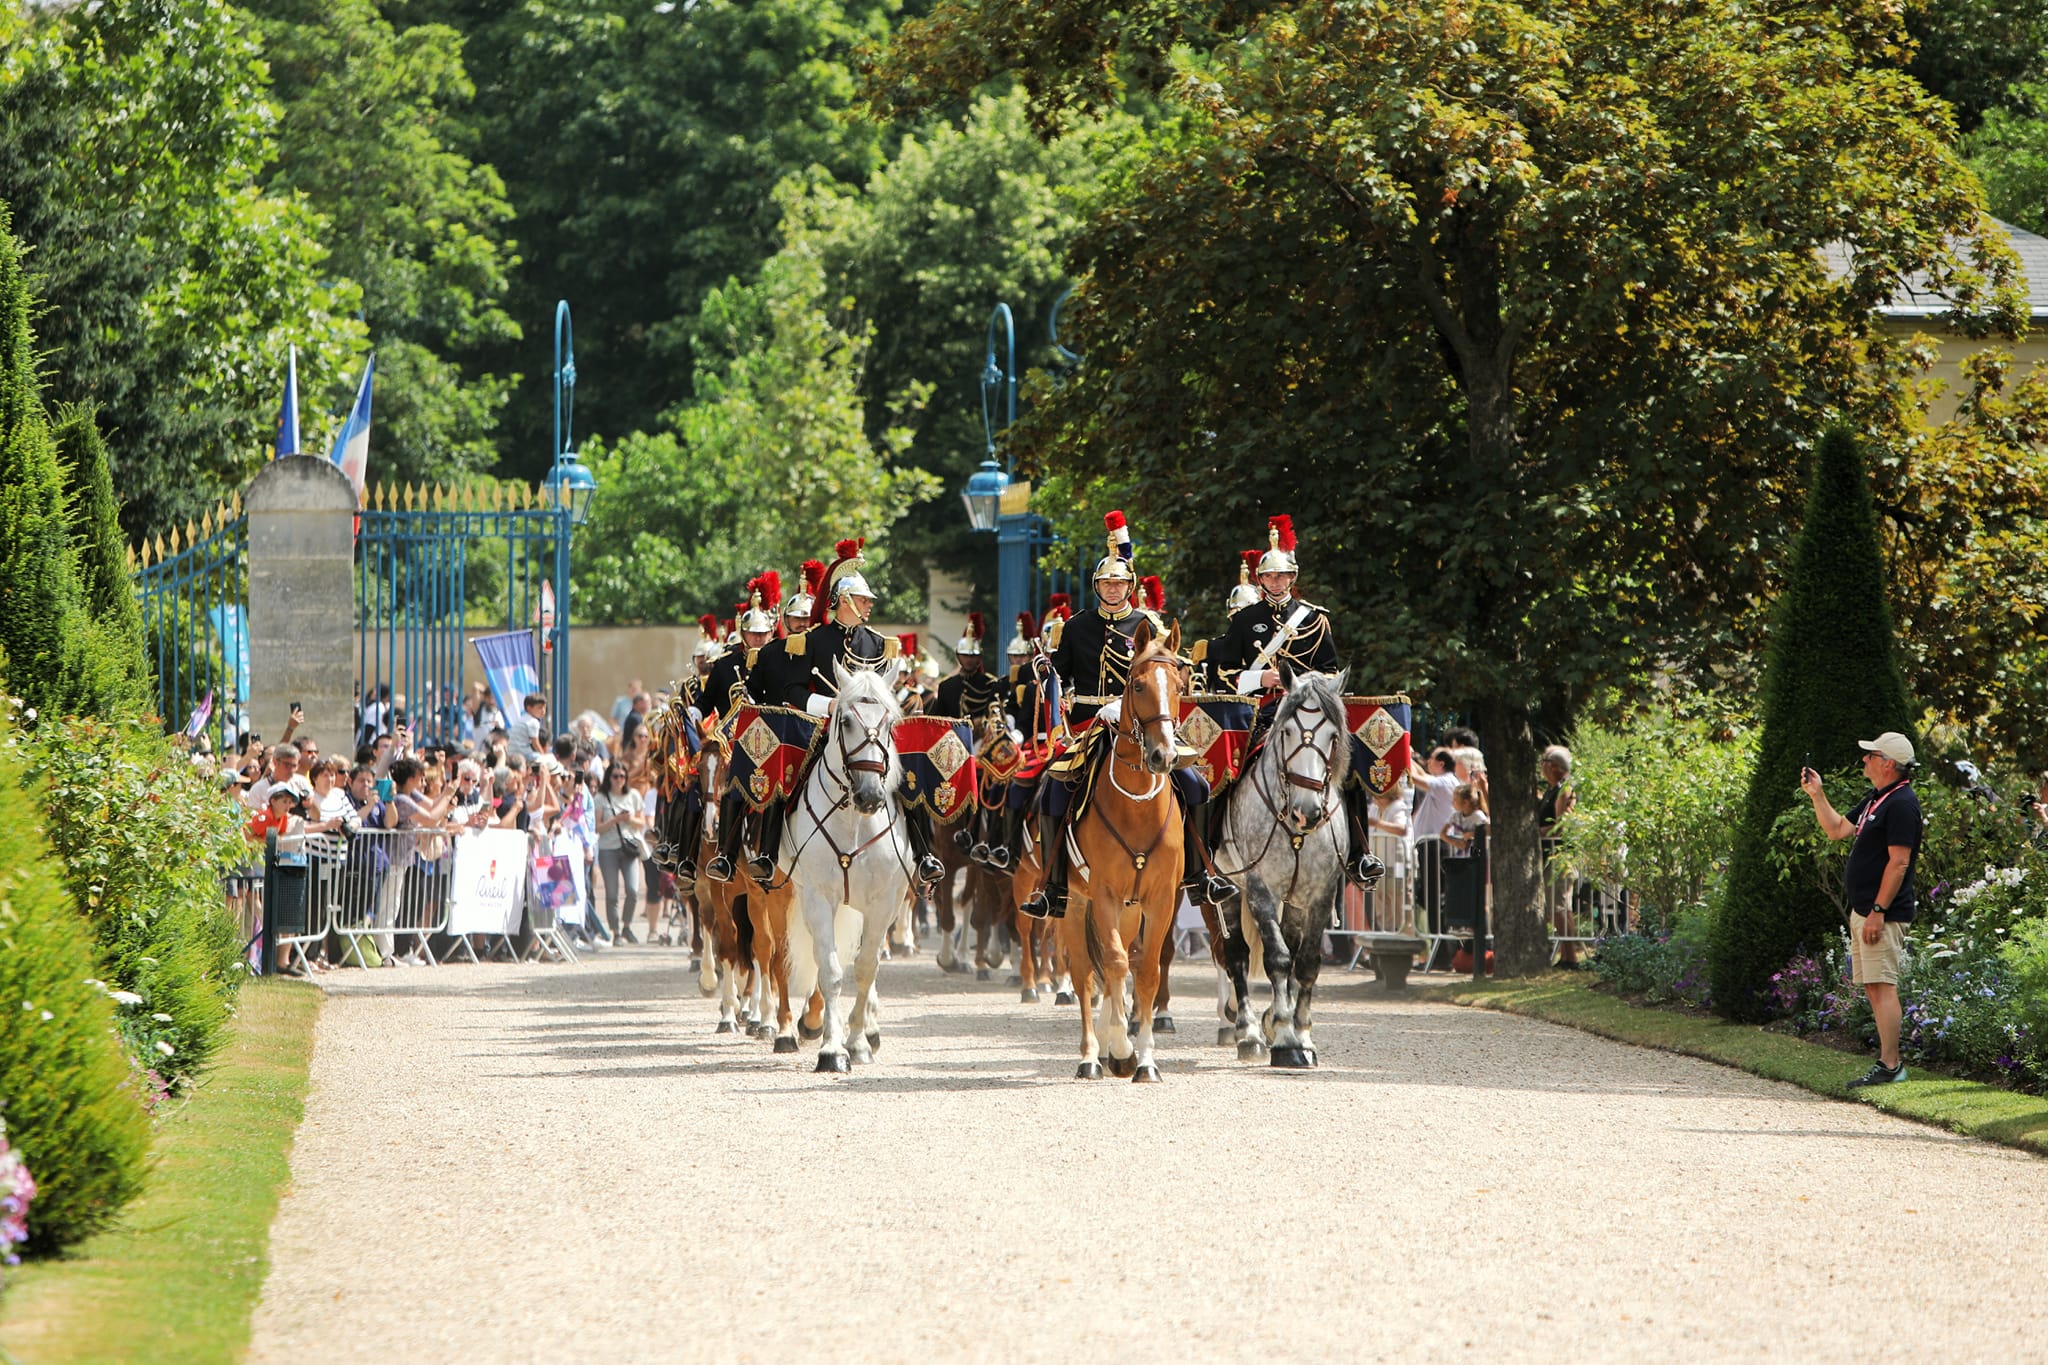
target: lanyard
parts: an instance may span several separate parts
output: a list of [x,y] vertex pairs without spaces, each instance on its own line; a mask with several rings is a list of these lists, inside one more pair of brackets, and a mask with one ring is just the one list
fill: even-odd
[[1902,779],[1876,797],[1872,803],[1863,813],[1857,824],[1856,831],[1859,837],[1870,820],[1876,815],[1883,804],[1897,791],[1909,785],[1910,779]]

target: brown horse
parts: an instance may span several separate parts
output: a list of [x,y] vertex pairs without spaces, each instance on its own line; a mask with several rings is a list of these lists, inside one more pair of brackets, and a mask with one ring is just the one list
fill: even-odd
[[[1111,1073],[1147,1083],[1161,1079],[1153,1057],[1153,1017],[1160,972],[1159,938],[1171,935],[1178,905],[1183,853],[1183,821],[1170,779],[1178,747],[1174,729],[1184,682],[1177,662],[1180,634],[1177,623],[1163,642],[1156,638],[1148,621],[1141,621],[1132,638],[1133,659],[1123,697],[1097,717],[1097,725],[1109,724],[1108,747],[1085,811],[1070,827],[1069,909],[1060,926],[1081,1011],[1082,1043],[1077,1079],[1102,1077],[1101,1049],[1108,1046]],[[1135,955],[1135,1044],[1126,1027],[1124,988]],[[1100,980],[1099,1014],[1090,1010],[1091,993]]]
[[[752,999],[756,985],[752,925],[742,883],[720,883],[699,877],[693,894],[701,944],[700,989],[704,995],[719,995],[719,1020],[714,1032],[725,1033],[739,1031],[743,999]],[[706,792],[707,811],[715,812],[723,765],[716,749],[706,745],[699,766],[699,779]],[[717,831],[712,820],[704,821],[697,861],[701,868],[716,856]]]
[[756,978],[775,992],[776,1022],[770,1027],[765,1018],[748,1030],[751,1036],[773,1036],[776,1054],[793,1054],[799,1050],[799,1027],[804,1040],[819,1037],[824,1003],[822,993],[813,991],[800,1024],[794,1019],[789,996],[789,962],[788,923],[795,896],[789,879],[777,871],[764,886],[743,870],[749,921],[752,931],[752,958]]

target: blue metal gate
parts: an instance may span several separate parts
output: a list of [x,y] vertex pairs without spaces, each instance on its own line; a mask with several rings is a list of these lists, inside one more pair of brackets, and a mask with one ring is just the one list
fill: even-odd
[[357,552],[358,697],[369,698],[388,687],[394,702],[401,696],[415,732],[444,742],[461,739],[460,707],[469,681],[485,676],[467,641],[478,635],[533,629],[542,688],[550,700],[549,717],[558,733],[566,728],[569,667],[568,581],[570,517],[524,485],[500,483],[450,489],[378,486],[360,517]]
[[145,544],[130,560],[145,631],[145,645],[155,673],[157,709],[168,728],[186,728],[209,697],[212,710],[193,733],[208,736],[218,752],[233,746],[247,688],[246,586],[247,520],[238,495],[212,513]]

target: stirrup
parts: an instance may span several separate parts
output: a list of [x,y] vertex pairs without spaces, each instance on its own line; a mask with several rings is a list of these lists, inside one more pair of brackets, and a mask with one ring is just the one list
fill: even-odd
[[976,841],[968,851],[968,856],[971,861],[985,866],[989,864],[991,852],[990,846],[986,842]]
[[984,861],[987,866],[996,871],[1005,872],[1012,870],[1013,860],[1009,848],[1005,845],[996,845],[987,850]]
[[698,871],[696,860],[692,857],[684,857],[677,860],[674,866],[674,871],[679,877],[694,878]]
[[1348,865],[1347,870],[1352,879],[1362,887],[1369,890],[1374,887],[1383,879],[1385,872],[1385,864],[1375,855],[1368,853],[1359,856]]
[[916,869],[916,879],[922,885],[927,887],[936,885],[944,876],[944,865],[933,855],[928,853],[921,857]]
[[1047,887],[1041,887],[1021,906],[1025,914],[1037,919],[1063,919],[1065,914],[1066,891],[1060,887],[1056,900]]
[[734,876],[734,868],[729,858],[720,853],[704,870],[704,875],[713,881],[721,883],[730,883]]
[[952,838],[956,846],[964,850],[968,849],[973,842],[971,830],[964,826],[953,833]]
[[1236,904],[1241,898],[1242,892],[1234,882],[1215,874],[1204,871],[1201,880],[1205,902],[1220,909]]
[[765,854],[758,853],[747,861],[747,869],[750,875],[756,882],[765,883],[772,879],[775,869],[775,863]]

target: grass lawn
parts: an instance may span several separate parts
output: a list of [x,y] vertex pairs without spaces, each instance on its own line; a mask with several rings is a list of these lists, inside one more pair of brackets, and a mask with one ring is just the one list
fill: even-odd
[[1521,1014],[1573,1027],[1627,1043],[1663,1049],[1730,1065],[1766,1078],[1790,1082],[1824,1095],[1856,1098],[1888,1112],[1991,1141],[2048,1154],[2048,1097],[2026,1095],[1977,1082],[1930,1074],[1908,1066],[1914,1080],[1852,1092],[1845,1085],[1867,1069],[1870,1060],[1764,1028],[1634,1005],[1593,989],[1588,975],[1560,973],[1522,980],[1488,981],[1453,988],[1445,994],[1452,1002]]
[[248,1343],[251,1315],[267,1272],[269,1227],[288,1174],[289,1152],[302,1112],[320,991],[301,983],[258,979],[244,984],[229,1044],[214,1071],[158,1127],[150,1185],[117,1229],[93,1237],[61,1259],[26,1264],[10,1273],[0,1308],[0,1349],[20,1365],[54,1362],[146,1361],[156,1365],[240,1360]]

